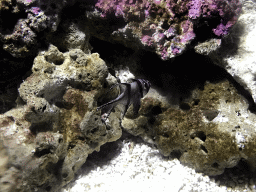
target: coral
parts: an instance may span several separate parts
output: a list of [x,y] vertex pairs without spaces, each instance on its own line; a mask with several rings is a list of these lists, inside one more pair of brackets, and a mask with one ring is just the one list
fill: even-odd
[[[56,41],[60,41],[61,37],[65,38],[64,47],[67,43],[67,49],[71,48],[80,48],[81,43],[73,38],[85,39],[84,34],[88,34],[88,30],[93,35],[99,38],[110,41],[118,41],[127,46],[138,48],[145,48],[157,53],[164,61],[182,53],[192,41],[200,39],[204,36],[203,40],[207,40],[213,36],[219,38],[227,35],[231,28],[236,22],[241,10],[241,5],[239,0],[212,0],[208,1],[196,0],[187,0],[183,1],[167,0],[133,1],[117,0],[99,0],[93,1],[77,2],[79,9],[78,15],[81,20],[86,16],[81,16],[80,10],[87,16],[83,25],[88,25],[89,30],[79,26],[79,28],[74,24],[65,25],[65,20],[58,32],[62,33]],[[1,28],[0,30],[1,36],[0,40],[4,43],[4,49],[15,57],[25,57],[35,53],[38,48],[38,40],[44,41],[45,37],[57,31],[60,21],[60,14],[63,10],[65,16],[68,12],[65,8],[74,5],[77,0],[69,1],[58,0],[53,2],[49,1],[20,0],[11,2],[7,1],[1,1],[3,5],[0,18]],[[13,21],[6,20],[10,16],[14,16]],[[43,31],[45,32],[43,38],[41,35]],[[52,43],[56,42],[52,36]]]
[[[47,51],[42,51],[34,60],[34,64],[32,68],[32,73],[20,86],[19,91],[18,108],[11,110],[4,114],[0,115],[0,151],[3,155],[2,159],[7,160],[8,168],[4,165],[0,168],[5,170],[5,175],[0,177],[0,188],[6,187],[11,191],[19,190],[24,191],[34,191],[38,190],[51,191],[56,191],[61,187],[71,181],[79,168],[83,165],[86,160],[88,155],[94,151],[100,151],[100,146],[108,142],[114,141],[121,137],[121,129],[119,120],[113,118],[115,114],[111,115],[110,119],[112,126],[107,127],[101,121],[99,112],[96,112],[96,101],[101,93],[102,88],[108,73],[107,67],[102,59],[100,59],[98,54],[86,54],[79,49],[73,49],[65,53],[60,52],[55,46],[51,45]],[[7,156],[5,151],[8,151]]]
[[[200,34],[205,33],[204,23],[208,23],[208,27],[216,37],[220,38],[228,33],[233,25],[235,24],[241,11],[241,3],[237,0],[229,0],[225,1],[219,0],[206,1],[196,0],[176,1],[172,0],[160,1],[126,1],[122,0],[118,1],[114,1],[98,0],[95,6],[101,14],[101,17],[108,19],[115,17],[117,23],[115,26],[116,29],[111,32],[114,36],[115,40],[123,41],[125,45],[129,45],[127,41],[127,36],[130,40],[136,38],[135,42],[139,40],[143,46],[157,53],[164,60],[168,59],[182,53],[190,43],[193,40]],[[210,34],[205,35],[209,37],[212,35]],[[117,24],[119,20],[120,25]],[[95,33],[99,32],[97,29]],[[108,36],[112,36],[109,33]]]

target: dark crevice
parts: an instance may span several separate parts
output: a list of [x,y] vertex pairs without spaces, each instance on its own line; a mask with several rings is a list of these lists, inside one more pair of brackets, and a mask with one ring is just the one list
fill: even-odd
[[63,173],[62,176],[64,178],[66,178],[68,175],[68,173]]
[[148,123],[152,125],[155,123],[156,119],[156,117],[154,116],[152,116],[148,119]]
[[190,110],[190,105],[186,103],[182,103],[179,105],[180,109],[185,110],[185,111]]
[[44,189],[47,191],[51,191],[52,187],[50,186],[48,186]]
[[201,145],[200,144],[200,148],[206,153],[208,153],[208,151],[205,146]]
[[[12,34],[16,24],[17,24],[20,19],[25,19],[27,18],[27,14],[24,10],[17,12],[19,13],[14,13],[14,11],[12,10],[15,6],[13,4],[9,10],[1,10],[0,15],[0,17],[3,19],[0,19],[0,33],[4,35]],[[8,18],[9,19],[4,19],[4,18]]]
[[194,105],[198,105],[200,101],[200,99],[194,99],[193,104]]
[[[180,98],[186,99],[191,97],[191,93],[196,88],[203,89],[206,82],[217,83],[227,80],[236,88],[239,94],[246,98],[249,104],[249,110],[256,113],[256,106],[249,92],[246,90],[238,83],[234,79],[226,70],[214,64],[209,57],[197,54],[192,49],[188,50],[180,56],[178,56],[168,61],[162,61],[156,54],[143,50],[136,52],[119,44],[114,44],[94,38],[91,38],[90,43],[93,48],[93,52],[99,53],[101,58],[105,61],[107,65],[112,64],[115,66],[125,64],[123,63],[118,62],[117,55],[119,55],[125,58],[130,58],[126,55],[129,55],[133,57],[138,65],[135,66],[131,65],[130,67],[128,62],[126,65],[129,67],[130,71],[140,78],[144,78],[150,81],[153,88],[157,88],[159,92],[163,95],[170,97],[171,104],[184,106],[185,110],[189,108],[180,103]],[[193,105],[198,105],[201,100],[195,100]],[[150,64],[155,67],[153,71],[149,64]],[[105,47],[112,47],[106,51]],[[212,119],[213,115],[208,119]]]
[[[18,91],[18,87],[19,89],[21,83],[31,74],[31,69],[33,62],[33,58],[13,58],[9,53],[0,50],[0,88],[1,86],[0,93],[0,113],[3,113],[15,107],[16,107],[16,100],[19,94]],[[18,103],[21,104],[22,102]]]
[[215,164],[214,162],[211,166],[214,168],[218,168],[219,166],[219,164],[215,162]]
[[212,38],[216,38],[217,36],[213,33],[212,29],[216,28],[221,22],[221,17],[216,15],[214,18],[213,14],[211,19],[202,17],[198,20],[196,22],[194,25],[194,26],[193,30],[196,36],[196,40],[193,41],[199,42],[203,42],[207,40]]
[[52,125],[52,124],[47,122],[44,122],[40,123],[33,123],[30,127],[30,129],[31,133],[35,135],[36,134],[40,132],[44,132],[51,131],[53,130]]
[[98,131],[98,128],[92,128],[94,129],[90,130],[90,133],[94,134],[95,133]]
[[[215,180],[215,182],[218,182],[220,186],[232,187],[235,185],[237,190],[241,188],[241,191],[243,191],[245,187],[245,186],[249,186],[255,184],[256,182],[256,172],[252,170],[250,166],[246,160],[242,158],[237,165],[232,168],[226,168],[223,174],[215,176],[210,176],[211,179]],[[219,164],[215,162],[212,165],[213,168],[218,168],[219,166]]]
[[77,145],[73,143],[69,143],[68,148],[69,150],[74,148],[74,147]]
[[204,142],[205,142],[206,138],[206,136],[204,132],[202,131],[197,131],[195,132],[190,135],[191,139],[195,139],[193,138],[197,137]]
[[173,150],[170,154],[170,156],[173,160],[175,158],[180,159],[180,158],[182,154],[183,153],[179,150]]
[[158,115],[162,113],[162,110],[160,106],[154,106],[151,110],[152,115],[154,116]]
[[58,108],[63,108],[69,110],[75,105],[73,104],[68,102],[62,101],[56,101],[55,104]]
[[40,157],[48,154],[51,153],[51,148],[48,148],[46,149],[39,150],[38,148],[34,154],[35,156],[39,158]]

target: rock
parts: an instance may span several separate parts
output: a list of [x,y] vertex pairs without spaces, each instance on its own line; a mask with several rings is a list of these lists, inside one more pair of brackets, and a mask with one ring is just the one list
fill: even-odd
[[101,122],[100,112],[96,112],[96,101],[101,94],[101,90],[108,74],[108,71],[104,61],[100,59],[98,54],[86,54],[79,49],[74,49],[69,52],[63,53],[58,50],[55,46],[51,45],[48,50],[42,52],[35,58],[31,76],[26,79],[20,86],[19,91],[19,106],[9,111],[4,114],[0,115],[0,151],[1,155],[0,176],[0,188],[6,191],[56,191],[73,179],[76,172],[83,165],[86,160],[88,155],[94,151],[99,151],[101,145],[119,139],[122,133],[119,120],[112,121],[111,126],[107,126]]
[[176,1],[171,0],[163,1],[117,1],[97,0],[95,6],[96,10],[87,13],[91,27],[91,33],[95,36],[103,40],[116,41],[120,42],[126,46],[136,49],[141,48],[150,50],[156,53],[164,60],[166,60],[181,54],[190,44],[192,40],[201,41],[209,40],[213,37],[220,39],[223,36],[227,35],[231,28],[235,23],[241,11],[241,5],[238,0],[226,1],[219,0],[215,1],[204,1],[198,0]]
[[53,43],[55,45],[61,50],[66,51],[68,51],[72,49],[80,49],[84,52],[89,54],[92,48],[89,43],[90,31],[90,29],[84,24],[83,19],[81,22],[79,19],[75,19],[71,20],[72,19],[67,19],[60,23],[58,28],[57,31],[47,36],[48,41]]
[[[7,151],[2,142],[1,140],[0,142],[0,179],[1,177],[0,182],[1,180],[5,180],[9,181],[5,178],[5,175],[8,170],[8,155]],[[3,189],[3,191],[7,191],[10,186],[6,183],[6,185],[1,187],[3,187],[4,188],[0,188]]]
[[201,43],[200,43],[196,46],[194,48],[196,53],[204,55],[208,55],[212,52],[217,50],[220,46],[221,44],[221,40],[219,39],[211,39],[211,40]]
[[2,6],[0,12],[1,17],[0,21],[1,25],[0,30],[0,40],[3,44],[3,49],[8,52],[14,57],[18,58],[22,58],[36,54],[39,47],[39,43],[41,41],[42,35],[37,35],[43,31],[48,30],[52,32],[56,31],[60,20],[60,13],[67,4],[72,6],[73,1],[68,2],[60,0],[52,2],[50,1],[21,0],[20,0],[15,1],[1,1]]
[[239,18],[237,23],[232,30],[229,36],[224,39],[222,44],[220,48],[214,52],[209,55],[214,62],[218,65],[224,68],[227,72],[231,74],[236,81],[240,83],[243,87],[249,91],[253,98],[255,103],[256,101],[255,74],[256,70],[255,66],[255,54],[256,50],[254,45],[255,39],[256,27],[255,29],[256,21],[256,15],[255,2],[248,0],[243,1],[243,12]]
[[218,175],[223,173],[224,169],[233,167],[243,158],[247,160],[253,168],[255,164],[253,149],[256,145],[255,141],[256,135],[253,123],[256,119],[256,115],[248,111],[248,107],[247,100],[241,96],[229,81],[226,80],[218,83],[206,83],[203,90],[195,89],[192,94],[192,97],[179,105],[179,107],[168,104],[168,101],[162,97],[155,91],[151,90],[142,101],[142,106],[139,111],[140,117],[133,119],[127,115],[122,123],[123,128],[132,134],[141,136],[145,141],[156,144],[161,153],[166,156],[175,155],[179,158],[182,164],[187,165],[193,168],[197,171],[210,175]]
[[[134,49],[145,49],[155,52],[164,60],[174,57],[178,61],[180,57],[176,57],[190,47],[194,47],[197,53],[208,56],[227,71],[252,94],[255,102],[253,83],[254,84],[253,49],[248,37],[253,37],[254,26],[246,23],[247,15],[254,23],[254,2],[243,0],[243,13],[234,27],[230,36],[226,36],[236,22],[241,10],[241,6],[238,0],[224,1],[143,1],[95,1],[77,2],[76,6],[82,6],[76,17],[60,21],[59,12],[67,13],[69,9],[61,10],[68,5],[66,1],[49,2],[45,1],[1,1],[0,18],[19,13],[16,20],[9,25],[6,20],[0,20],[2,27],[0,37],[4,49],[15,57],[26,57],[37,51],[37,46],[45,40],[52,42],[47,51],[41,51],[35,59],[32,68],[32,73],[19,87],[18,107],[0,115],[0,161],[0,188],[9,191],[37,191],[55,191],[72,180],[77,171],[93,151],[99,151],[103,144],[117,140],[121,137],[121,116],[118,107],[110,115],[105,125],[101,121],[100,112],[96,112],[96,100],[100,103],[117,95],[117,90],[105,96],[107,88],[118,81],[109,72],[105,63],[97,53],[90,54],[89,35],[103,40],[121,43]],[[148,63],[155,62],[150,60],[142,66],[141,53],[129,51],[133,53],[119,51],[110,55],[104,46],[104,56],[112,59],[109,65],[115,65],[116,76],[125,83],[130,77],[147,76],[154,81],[152,89],[142,101],[139,116],[134,117],[131,106],[122,122],[125,131],[142,138],[146,141],[156,145],[163,156],[176,156],[183,164],[193,167],[196,171],[211,175],[221,174],[225,168],[233,167],[242,159],[247,160],[252,168],[256,167],[254,147],[255,149],[255,115],[248,109],[249,103],[236,89],[229,80],[218,79],[219,73],[213,74],[219,82],[208,82],[199,87],[198,83],[205,74],[188,71],[196,66],[185,65],[181,62],[176,62],[171,71],[157,66],[152,74],[148,68]],[[177,78],[170,76],[173,69],[181,76]],[[49,33],[38,41],[38,34]],[[196,54],[190,57],[200,63]],[[245,58],[240,60],[244,55],[250,59],[250,66]],[[195,81],[191,81],[191,76],[198,76]],[[163,92],[170,92],[165,95],[158,89],[165,89]],[[185,95],[186,99],[182,101],[180,95]],[[201,67],[200,71],[210,70],[205,68]],[[182,78],[182,84],[176,83]],[[129,62],[131,68],[126,68]],[[234,65],[231,61],[238,61]],[[81,16],[81,21],[76,20]]]
[[[220,0],[210,1],[193,0],[177,1],[172,0],[162,1],[155,0],[147,1],[110,1],[102,0],[81,2],[76,0],[68,1],[59,0],[53,2],[49,1],[21,0],[11,1],[1,1],[2,7],[0,12],[1,18],[0,39],[3,44],[3,49],[12,55],[13,57],[22,58],[36,54],[38,49],[45,44],[46,38],[49,44],[56,44],[62,50],[69,50],[73,48],[86,49],[91,49],[87,41],[89,37],[89,32],[96,37],[105,40],[117,42],[136,49],[141,48],[150,50],[156,53],[164,60],[166,60],[181,54],[191,45],[191,41],[195,40],[200,42],[214,38],[220,39],[227,34],[236,22],[241,10],[241,5],[239,0],[228,0],[224,1]],[[72,10],[72,14],[69,19],[66,15],[70,15],[70,10]],[[65,20],[62,23],[61,18]]]

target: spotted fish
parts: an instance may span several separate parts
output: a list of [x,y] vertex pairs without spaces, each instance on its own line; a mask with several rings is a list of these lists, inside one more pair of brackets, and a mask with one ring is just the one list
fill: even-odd
[[120,83],[113,85],[110,89],[110,90],[119,85],[120,89],[120,93],[117,98],[114,99],[107,103],[102,105],[97,108],[97,112],[99,109],[103,109],[104,112],[102,116],[102,120],[104,121],[107,119],[114,107],[120,104],[124,105],[124,110],[122,119],[124,117],[130,105],[133,104],[133,111],[135,115],[137,115],[141,104],[141,98],[142,98],[147,94],[149,90],[151,85],[149,81],[148,80],[140,79],[132,79],[133,83]]

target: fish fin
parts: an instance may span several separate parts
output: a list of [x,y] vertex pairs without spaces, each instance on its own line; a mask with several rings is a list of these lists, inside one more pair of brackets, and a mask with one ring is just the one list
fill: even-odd
[[128,104],[123,107],[125,107],[123,112],[122,119],[123,119],[128,109],[131,104]]
[[[124,90],[121,91],[121,86],[120,88],[120,92],[121,92],[118,97],[102,105],[98,107],[97,106],[97,111],[100,109],[104,108],[109,105],[116,102],[121,99],[122,99]],[[107,90],[106,94],[115,87],[121,84],[119,83],[112,85],[108,91]]]
[[109,116],[115,105],[114,104],[110,104],[110,105],[105,106],[104,110],[102,112],[103,115],[106,115],[104,117],[105,121]]
[[120,86],[120,93],[122,93],[126,91],[127,89],[128,86],[129,88],[130,84],[126,83],[121,83]]
[[134,98],[133,106],[133,109],[134,115],[137,115],[141,105],[141,99],[140,95]]
[[102,109],[102,114],[107,114],[104,116],[109,116],[112,110],[115,106],[119,104],[123,104],[125,107],[124,113],[123,114],[123,118],[131,103],[131,98],[130,94],[131,94],[130,88],[130,84],[126,83],[117,83],[119,84],[112,85],[110,89],[110,90],[117,86],[118,85],[120,85],[120,93],[118,97],[98,107],[97,106],[97,111],[101,109]]
[[98,107],[97,106],[97,111],[100,109],[105,108],[107,106],[117,102],[123,98],[124,97],[124,93],[120,94],[117,98],[110,101]]
[[128,109],[131,104],[131,85],[127,83],[126,85],[125,83],[126,87],[126,88],[123,94],[124,94],[123,101],[124,106],[124,110],[122,118],[123,119]]
[[119,83],[115,83],[117,84],[112,85],[109,89],[105,94],[107,95],[112,89],[121,84]]
[[121,84],[119,83],[115,83],[117,84],[112,85],[109,90],[109,91],[113,89],[115,87]]

